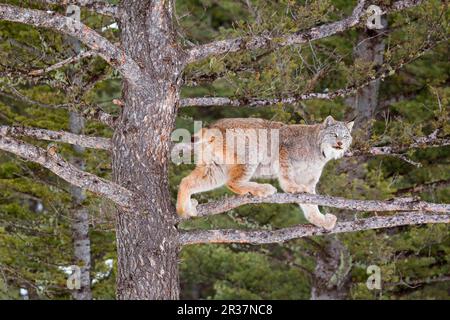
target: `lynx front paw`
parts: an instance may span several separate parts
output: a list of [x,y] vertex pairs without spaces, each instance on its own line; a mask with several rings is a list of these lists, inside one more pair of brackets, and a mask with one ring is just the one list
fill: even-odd
[[302,186],[290,185],[288,185],[283,187],[283,189],[286,191],[284,192],[295,194],[301,193],[305,193],[306,191],[306,189]]
[[277,191],[277,189],[271,185],[269,184],[261,184],[256,189],[251,192],[252,195],[259,197],[266,197],[276,193]]
[[190,216],[197,216],[197,209],[198,201],[195,199],[191,199],[191,205],[190,207],[191,211],[190,209],[191,213]]
[[336,225],[337,217],[331,214],[325,214],[324,218],[324,222],[322,225],[322,227],[329,231],[333,229],[334,229],[335,225]]
[[322,215],[320,212],[310,212],[306,211],[305,214],[305,218],[311,223],[316,226],[321,227],[329,231],[333,229],[335,226],[337,219],[335,215],[329,214]]

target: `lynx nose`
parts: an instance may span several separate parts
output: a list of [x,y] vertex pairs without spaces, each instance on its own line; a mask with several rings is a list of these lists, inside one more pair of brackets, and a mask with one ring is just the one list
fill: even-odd
[[337,141],[337,144],[339,147],[342,146],[342,142],[341,141]]

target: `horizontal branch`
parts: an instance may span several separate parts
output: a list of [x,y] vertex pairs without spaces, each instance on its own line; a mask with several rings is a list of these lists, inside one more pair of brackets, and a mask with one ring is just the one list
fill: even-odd
[[379,212],[382,211],[421,211],[425,212],[450,213],[450,204],[443,204],[431,203],[423,201],[419,201],[409,198],[398,198],[386,201],[378,200],[360,200],[348,199],[340,197],[336,197],[303,193],[298,194],[282,193],[278,193],[264,198],[247,195],[243,196],[235,196],[227,197],[217,201],[199,205],[197,208],[198,216],[204,216],[217,214],[225,212],[243,205],[252,204],[261,204],[265,203],[280,204],[292,203],[313,204],[322,206],[361,211]]
[[107,3],[109,2],[98,0],[43,0],[45,3],[53,5],[76,5],[87,9],[96,13],[104,15],[113,17],[117,15],[117,6]]
[[450,186],[450,179],[442,179],[444,180],[440,180],[414,185],[415,186],[399,189],[397,190],[395,194],[398,195],[402,195],[410,193],[434,192],[439,188],[446,188]]
[[119,48],[90,28],[82,23],[71,18],[52,12],[48,12],[24,8],[2,4],[0,7],[0,20],[3,20],[31,25],[31,26],[47,28],[75,37],[91,49],[96,52],[111,65],[115,67],[127,79],[135,83],[139,82],[142,76],[142,72],[137,64],[133,59],[126,55],[124,51]]
[[55,131],[43,129],[36,128],[32,128],[13,126],[0,126],[0,135],[7,136],[11,136],[15,137],[24,136],[30,137],[35,139],[59,142],[67,143],[83,147],[96,149],[111,150],[111,140],[107,138],[86,136],[87,135],[79,135],[68,132],[62,131]]
[[75,56],[71,57],[68,58],[48,67],[31,71],[29,74],[33,76],[39,75],[64,67],[64,66],[78,61],[84,58],[89,57],[90,57],[96,54],[94,50],[90,50],[81,53]]
[[197,106],[225,106],[240,107],[244,106],[251,107],[260,107],[287,104],[293,104],[300,101],[316,99],[320,99],[331,100],[338,97],[345,97],[354,93],[364,86],[356,88],[341,89],[327,93],[307,93],[284,98],[270,98],[266,99],[254,98],[246,98],[236,99],[225,97],[208,97],[188,98],[180,99],[180,107]]
[[[359,0],[350,16],[342,20],[312,28],[307,31],[293,33],[275,37],[265,36],[241,37],[231,39],[216,41],[206,44],[195,46],[189,50],[188,55],[187,62],[192,63],[211,56],[240,51],[245,50],[250,50],[272,48],[279,48],[290,45],[306,43],[310,41],[322,39],[347,30],[357,25],[365,14],[365,6],[367,1]],[[415,6],[421,3],[421,0],[406,0],[396,2],[385,10],[386,13],[400,10]]]
[[51,148],[47,151],[43,149],[12,138],[0,135],[0,149],[17,155],[26,160],[37,163],[48,169],[66,181],[76,186],[107,198],[119,205],[123,207],[131,207],[133,202],[132,199],[133,195],[130,191],[112,182],[80,170],[73,165],[64,160]]
[[350,221],[338,222],[333,230],[329,231],[322,228],[307,224],[271,231],[261,230],[234,230],[230,229],[186,231],[180,234],[180,242],[182,245],[206,243],[240,243],[257,244],[280,243],[290,240],[305,237],[342,233],[385,228],[389,228],[408,225],[413,225],[443,223],[450,223],[450,214],[427,214],[419,212],[404,212],[404,213],[388,216],[378,216],[365,219],[359,219]]
[[438,137],[439,130],[435,130],[434,132],[429,135],[422,137],[418,137],[414,138],[414,142],[406,146],[394,147],[396,146],[390,146],[372,147],[367,150],[351,150],[345,153],[345,157],[349,157],[363,155],[367,154],[376,155],[397,155],[411,149],[420,148],[440,147],[449,146],[450,144],[450,139]]
[[450,280],[450,276],[442,275],[444,276],[438,276],[433,278],[419,279],[405,281],[403,279],[398,282],[383,282],[382,286],[384,287],[382,288],[400,286],[405,286],[409,288],[416,288],[420,286],[427,285],[434,283],[441,282],[449,282]]

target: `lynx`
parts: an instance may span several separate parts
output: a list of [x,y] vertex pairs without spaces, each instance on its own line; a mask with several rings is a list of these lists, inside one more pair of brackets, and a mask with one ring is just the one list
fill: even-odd
[[[179,187],[177,202],[177,213],[183,217],[196,216],[197,201],[190,198],[194,194],[207,191],[226,185],[233,192],[241,195],[250,194],[259,197],[265,197],[276,193],[277,189],[270,184],[265,184],[249,181],[253,178],[278,178],[279,184],[283,191],[289,193],[316,193],[316,187],[326,163],[331,160],[341,158],[352,142],[351,132],[353,125],[353,121],[347,123],[335,120],[329,115],[323,123],[312,125],[287,125],[283,123],[254,118],[248,118],[222,119],[207,128],[203,128],[194,136],[197,141],[193,142],[201,147],[199,160],[196,167],[187,177],[183,178]],[[305,217],[308,221],[317,226],[330,230],[334,228],[336,221],[336,216],[329,214],[322,214],[316,205],[300,204]],[[245,148],[235,149],[230,146],[230,135],[234,139],[246,140]],[[278,134],[269,135],[270,139],[262,139],[254,134],[247,134],[248,131],[260,130]],[[268,148],[261,148],[262,144],[267,144],[269,140],[277,143],[275,152],[259,152]]]

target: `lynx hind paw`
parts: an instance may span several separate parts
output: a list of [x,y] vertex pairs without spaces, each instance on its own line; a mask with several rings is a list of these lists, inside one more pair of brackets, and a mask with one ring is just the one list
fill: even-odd
[[253,192],[252,193],[253,195],[259,197],[266,197],[275,194],[277,191],[277,189],[271,185],[269,184],[262,184]]
[[329,231],[333,229],[335,229],[334,228],[336,224],[337,218],[335,215],[329,214],[325,214],[324,218],[324,222],[322,226],[324,228]]
[[198,215],[197,209],[198,201],[194,199],[191,199],[190,201],[190,205],[186,213],[188,217],[194,217]]
[[194,199],[191,199],[190,201],[190,205],[186,206],[183,208],[177,208],[177,214],[183,218],[185,218],[194,217],[198,215],[197,210],[198,201]]
[[198,214],[197,209],[198,201],[195,199],[191,199],[191,203],[190,210],[191,208],[190,212],[191,212],[190,216],[197,216]]

